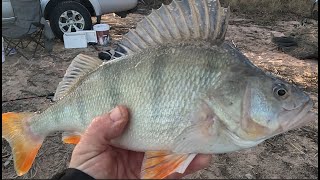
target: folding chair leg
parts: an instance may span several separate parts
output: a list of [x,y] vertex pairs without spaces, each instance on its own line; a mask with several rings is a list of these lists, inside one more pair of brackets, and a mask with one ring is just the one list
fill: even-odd
[[[13,49],[14,48],[15,48],[17,53],[18,53],[28,60],[30,59],[20,51],[17,49],[19,48],[23,49],[28,47],[28,45],[32,42],[36,43],[35,49],[34,49],[32,53],[32,57],[30,58],[34,58],[37,50],[38,50],[40,44],[43,48],[45,48],[44,44],[43,46],[41,40],[43,32],[43,28],[39,28],[41,29],[39,30],[30,36],[19,39],[19,41],[18,42],[13,39],[9,38],[4,38],[4,39],[7,44],[7,46],[5,50],[6,52],[6,56],[8,56]],[[27,38],[27,42],[23,42],[23,40],[26,40]],[[25,45],[23,44],[26,43]],[[38,36],[40,37],[37,37]],[[12,49],[9,49],[10,48]]]
[[41,28],[39,32],[35,35],[35,37],[39,35],[39,39],[37,40],[32,40],[36,43],[37,43],[44,48],[46,47],[43,45],[42,46],[41,39],[43,31],[43,28]]
[[23,53],[18,50],[16,50],[18,54],[22,55],[25,59],[29,60],[30,59],[23,54]]
[[43,31],[41,28],[39,38],[37,42],[36,40],[36,47],[33,53],[33,56],[31,57],[35,57],[35,54],[37,50],[39,43],[41,46],[40,42],[41,44],[40,39],[41,41],[42,31]]
[[5,49],[5,56],[8,56],[9,54],[12,50],[12,49],[13,48],[9,49],[9,44],[7,42],[7,45]]
[[[6,49],[5,47],[5,51],[9,51],[4,55],[8,56],[13,49],[14,47],[16,51],[16,52],[28,60],[30,59],[17,49],[18,45],[22,43],[22,41],[17,42],[19,43],[14,43],[13,40],[11,40],[4,38],[4,39],[7,44]],[[8,48],[11,47],[11,49]]]
[[[23,48],[21,49],[27,48],[29,44],[30,44],[32,40],[30,40],[24,47],[23,44],[21,48]],[[22,44],[22,40],[21,43]]]
[[[8,51],[6,54],[7,57],[13,49],[17,49],[18,46],[20,42],[16,43],[13,42],[13,40],[9,40],[5,38],[4,39],[7,44],[7,48],[6,46],[5,51]],[[10,49],[9,51],[9,47],[11,47]]]

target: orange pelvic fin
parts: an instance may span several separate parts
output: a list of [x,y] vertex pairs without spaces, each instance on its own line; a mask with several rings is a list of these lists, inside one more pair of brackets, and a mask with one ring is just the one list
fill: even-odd
[[30,119],[35,113],[19,113],[9,112],[2,114],[2,137],[6,139],[9,143],[12,149],[14,164],[15,169],[18,176],[20,176],[28,172],[31,167],[34,160],[42,144],[44,137],[40,137],[33,135],[28,126],[26,120]]
[[163,179],[167,177],[169,175],[175,172],[183,173],[195,156],[197,154],[176,154],[169,151],[150,151],[145,153],[145,155],[142,166],[141,174],[141,178],[144,179]]
[[64,132],[62,135],[62,141],[67,144],[78,144],[80,140],[81,136],[81,134],[76,132]]

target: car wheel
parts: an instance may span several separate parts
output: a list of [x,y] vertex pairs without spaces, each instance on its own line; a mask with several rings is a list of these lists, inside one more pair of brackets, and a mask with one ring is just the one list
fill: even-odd
[[65,1],[60,3],[59,3],[50,14],[49,16],[50,24],[51,28],[55,35],[57,37],[62,40],[63,40],[63,34],[66,32],[75,32],[79,30],[88,30],[92,28],[92,24],[90,12],[86,9],[86,7],[81,4],[77,2],[71,1]]

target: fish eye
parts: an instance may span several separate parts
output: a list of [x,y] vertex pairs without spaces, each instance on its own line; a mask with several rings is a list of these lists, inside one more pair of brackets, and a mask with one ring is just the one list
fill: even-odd
[[277,90],[277,94],[280,96],[284,96],[286,94],[286,90],[282,88]]
[[273,90],[276,97],[285,98],[287,97],[288,93],[285,87],[283,86],[285,85],[279,84],[278,84]]

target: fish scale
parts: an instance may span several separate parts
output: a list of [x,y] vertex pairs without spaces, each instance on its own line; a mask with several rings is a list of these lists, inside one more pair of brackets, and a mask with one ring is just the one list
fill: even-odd
[[124,36],[116,50],[121,56],[104,63],[99,59],[81,54],[77,55],[69,66],[55,93],[53,105],[41,113],[16,113],[10,112],[2,114],[2,134],[12,147],[15,170],[19,176],[28,172],[42,143],[47,135],[56,131],[64,131],[62,137],[63,142],[77,144],[85,130],[94,118],[109,111],[116,106],[121,104],[127,106],[130,112],[130,121],[122,135],[110,141],[111,145],[130,150],[145,152],[140,177],[146,179],[162,179],[175,172],[183,173],[197,154],[208,154],[233,152],[253,147],[272,137],[303,125],[316,118],[311,111],[313,104],[309,96],[297,87],[258,68],[236,48],[224,41],[230,9],[221,7],[218,0],[173,0],[170,5],[160,7],[138,23],[136,29],[130,31]]
[[[112,73],[115,71],[110,71],[109,67],[106,67],[106,72],[98,73],[88,77],[88,82],[93,82],[100,81],[102,82],[97,84],[107,84],[109,90],[115,88],[115,91],[97,90],[100,88],[93,88],[92,84],[84,82],[81,87],[72,93],[68,97],[64,97],[64,101],[69,102],[70,105],[63,105],[62,110],[69,106],[75,105],[75,109],[80,104],[83,108],[82,112],[87,115],[80,116],[84,119],[88,120],[111,109],[110,102],[114,102],[114,104],[121,104],[121,100],[126,99],[126,104],[130,107],[139,107],[143,108],[143,103],[152,105],[152,98],[135,99],[137,96],[137,91],[149,93],[149,97],[155,96],[154,103],[160,104],[158,108],[162,109],[160,105],[172,104],[171,107],[176,107],[174,102],[181,102],[185,101],[185,97],[190,97],[193,91],[192,87],[194,84],[192,80],[201,78],[200,77],[196,78],[197,73],[193,74],[189,72],[198,72],[193,66],[188,66],[190,71],[184,69],[180,70],[175,66],[171,64],[170,66],[166,66],[170,72],[174,73],[173,75],[163,76],[167,79],[162,80],[162,89],[165,90],[167,96],[158,96],[157,91],[154,90],[160,80],[156,78],[148,79],[148,77],[152,77],[152,74],[145,73],[145,78],[142,78],[132,86],[127,87],[126,83],[121,83],[122,80],[130,81],[134,82],[136,76],[130,75],[130,71],[122,68],[122,71],[126,71],[127,76],[119,76],[119,81],[112,78],[109,83],[107,78],[100,78],[103,77],[108,77],[108,73]],[[69,111],[63,115],[58,115],[59,118],[63,117],[69,121],[78,121],[78,118],[72,118],[77,117],[77,113],[68,113]],[[145,117],[153,112],[147,112],[155,108],[146,108],[146,111],[142,111]],[[83,96],[89,100],[84,100],[85,104],[79,103],[72,103],[79,99],[83,99]],[[103,103],[97,106],[95,102],[99,102],[99,97],[105,97]],[[115,94],[122,94],[123,98],[115,99]],[[139,67],[145,70],[151,72],[148,68],[144,68],[143,63]],[[38,119],[47,118],[42,116],[46,116],[46,113],[42,113]],[[188,76],[190,77],[189,81],[182,78],[180,77]],[[144,87],[144,88],[136,91],[135,86],[136,87]],[[139,72],[139,70],[131,70],[132,73]],[[82,129],[77,129],[77,131],[82,131],[86,126],[83,126]],[[56,112],[64,112],[57,108]],[[109,92],[113,93],[109,95],[103,94]],[[80,113],[78,110],[70,111]],[[50,112],[50,114],[60,114],[58,113]],[[43,127],[37,128],[42,131]],[[97,80],[95,81],[91,80],[91,78]],[[68,125],[64,126],[69,129]],[[94,76],[102,76],[99,78]],[[67,116],[71,114],[71,118]],[[170,104],[169,99],[172,99]],[[84,123],[86,125],[90,122]],[[117,74],[121,74],[121,71]],[[171,83],[165,83],[166,81]],[[184,88],[178,88],[180,87],[186,87]],[[143,116],[138,118],[144,118]],[[185,94],[185,96],[180,95]]]

